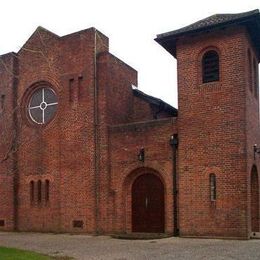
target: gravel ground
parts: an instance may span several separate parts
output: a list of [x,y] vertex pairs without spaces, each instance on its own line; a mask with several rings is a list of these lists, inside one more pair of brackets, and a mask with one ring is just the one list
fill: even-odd
[[51,234],[29,233],[0,232],[0,245],[5,246],[31,250],[55,256],[70,256],[76,259],[103,259],[107,260],[112,259],[117,260],[138,259],[190,259],[194,260],[199,259],[205,259],[209,260],[214,259],[239,259],[243,260],[250,259],[260,259],[260,240],[229,240],[207,239],[170,238],[151,240],[126,240],[114,239],[107,236],[74,235],[64,234]]

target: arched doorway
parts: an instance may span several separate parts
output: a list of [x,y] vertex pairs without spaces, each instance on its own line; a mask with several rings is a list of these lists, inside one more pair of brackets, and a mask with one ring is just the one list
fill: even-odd
[[251,231],[254,232],[259,232],[259,187],[258,174],[256,166],[253,166],[251,173]]
[[153,174],[147,173],[148,174],[143,174],[136,178],[132,186],[132,231],[135,232],[164,233],[164,186],[159,177]]

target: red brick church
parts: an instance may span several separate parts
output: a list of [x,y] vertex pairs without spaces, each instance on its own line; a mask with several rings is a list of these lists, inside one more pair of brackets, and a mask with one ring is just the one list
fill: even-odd
[[157,35],[156,41],[177,60],[178,86],[178,110],[160,99],[148,95],[137,89],[137,72],[109,52],[108,38],[94,28],[88,29],[60,37],[40,26],[17,53],[7,53],[0,57],[0,230],[36,231],[45,232],[73,232],[102,234],[139,232],[144,233],[162,233],[193,237],[230,237],[247,239],[259,230],[259,188],[260,150],[258,64],[260,59],[260,15],[258,10],[237,14],[220,14],[211,16],[181,29]]

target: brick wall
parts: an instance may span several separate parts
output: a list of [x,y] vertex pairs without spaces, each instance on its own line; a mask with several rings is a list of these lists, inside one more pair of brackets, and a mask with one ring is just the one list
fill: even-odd
[[[185,38],[179,41],[177,45],[178,75],[179,105],[179,119],[178,123],[180,143],[179,150],[180,198],[179,202],[180,208],[180,230],[182,236],[211,236],[248,237],[248,173],[248,154],[252,155],[247,148],[247,137],[255,134],[255,130],[247,132],[249,124],[257,125],[253,121],[258,122],[257,112],[251,112],[249,117],[245,116],[251,109],[247,104],[247,82],[245,58],[247,47],[246,41],[247,37],[245,29],[238,27],[190,38]],[[215,48],[219,52],[220,60],[220,81],[202,84],[201,75],[201,58],[205,50]],[[210,201],[209,173],[215,173],[217,180],[217,199],[214,203]],[[253,110],[257,111],[255,103]]]
[[[157,106],[133,94],[132,85],[137,85],[137,72],[132,68],[108,52],[108,38],[93,28],[61,37],[39,27],[17,54],[12,53],[0,57],[0,129],[2,137],[0,141],[0,174],[0,224],[0,230],[8,230],[104,233],[132,231],[132,197],[131,192],[133,181],[143,173],[151,173],[159,177],[164,186],[165,212],[165,233],[173,233],[173,153],[169,137],[178,133],[180,142],[178,152],[179,198],[178,205],[180,236],[219,236],[248,238],[251,231],[258,225],[252,222],[251,214],[256,215],[257,207],[250,208],[257,201],[256,184],[259,173],[251,186],[251,172],[254,164],[259,170],[259,155],[254,156],[253,148],[254,144],[260,145],[259,126],[259,101],[253,90],[247,54],[249,50],[256,60],[255,50],[244,27],[230,28],[193,37],[185,37],[180,39],[177,44],[179,107],[177,129],[177,118],[171,118],[167,111],[159,111]],[[52,87],[57,94],[59,106],[55,117],[49,124],[42,126],[33,124],[28,117],[27,106],[32,92],[43,84]],[[215,49],[220,55],[220,78],[218,82],[202,83],[201,70],[201,57],[209,49]],[[211,202],[209,177],[213,172],[216,176],[217,199]],[[145,151],[145,162],[138,161],[137,155],[142,147]],[[37,201],[39,180],[41,183],[41,201]],[[49,201],[46,200],[46,181],[49,181]],[[17,151],[4,159],[10,147]],[[34,181],[34,201],[31,200],[31,185]]]
[[97,182],[97,205],[98,209],[96,213],[97,223],[97,233],[110,233],[113,231],[112,226],[113,217],[111,212],[112,208],[111,202],[110,171],[110,167],[109,148],[110,142],[108,134],[108,124],[123,123],[128,122],[132,119],[131,116],[133,109],[133,105],[132,84],[137,85],[137,72],[126,64],[108,52],[98,54],[97,65],[98,104],[97,129],[97,137],[96,154],[97,162],[96,166]]
[[0,57],[0,128],[0,189],[1,193],[0,200],[0,230],[12,230],[15,225],[15,221],[16,213],[14,209],[14,203],[16,203],[14,195],[14,183],[18,182],[17,176],[18,171],[16,154],[14,153],[17,133],[14,128],[15,124],[14,121],[17,107],[15,98],[17,77],[16,79],[17,69],[17,61],[15,53],[10,53]]
[[[2,135],[5,137],[1,143],[1,152],[2,158],[9,147],[8,138],[13,142],[10,129],[16,129],[17,135],[15,141],[17,145],[17,153],[1,164],[1,176],[0,181],[2,196],[0,201],[1,205],[0,220],[5,220],[5,226],[0,229],[17,229],[23,231],[37,231],[105,233],[112,232],[121,225],[122,219],[114,219],[114,208],[119,206],[115,203],[114,189],[111,185],[113,179],[111,157],[111,146],[113,142],[120,142],[120,136],[110,139],[109,130],[109,125],[128,123],[140,120],[148,120],[153,118],[154,108],[133,95],[132,85],[137,85],[137,72],[126,64],[108,52],[108,38],[93,28],[61,37],[57,36],[43,28],[39,27],[17,54],[2,56],[3,63],[8,69],[1,65],[1,79],[6,85],[1,86],[1,94],[6,95],[4,110],[0,113],[6,123],[1,125]],[[32,122],[29,118],[27,106],[33,91],[44,85],[53,88],[58,98],[58,109],[53,120],[48,125],[38,125]],[[162,129],[157,133],[152,133],[157,139],[161,133],[167,132],[166,143],[172,131],[172,121],[157,123]],[[165,143],[162,148],[155,145],[149,148],[149,154],[158,154],[165,149]],[[14,71],[14,60],[17,60],[16,82],[10,71]],[[171,161],[168,157],[168,163],[166,177],[170,173]],[[171,224],[167,223],[167,231],[171,231]],[[73,223],[77,224],[82,227],[73,227]],[[139,129],[151,129],[143,126]],[[167,153],[170,148],[167,142]],[[18,103],[14,109],[14,101]],[[16,112],[14,118],[12,110]],[[17,220],[14,227],[15,216]],[[17,97],[15,91],[17,86]],[[166,113],[164,117],[170,116]],[[130,145],[134,144],[133,139]],[[18,179],[13,178],[18,175]]]
[[[109,129],[110,143],[109,149],[110,153],[111,171],[111,187],[112,205],[113,213],[112,211],[113,228],[114,232],[132,232],[131,213],[131,190],[134,180],[140,175],[146,173],[152,173],[160,177],[164,185],[165,193],[165,233],[173,233],[173,202],[172,185],[173,181],[172,176],[173,172],[172,149],[170,145],[170,136],[177,132],[177,121],[173,118],[150,121],[146,121],[122,125],[112,126]],[[145,161],[141,162],[136,158],[141,148],[145,148]]]
[[[257,215],[256,210],[258,209],[258,217],[259,215],[259,206],[249,203],[252,201],[257,201],[257,198],[253,197],[259,195],[259,174],[260,173],[256,172],[256,175],[252,176],[253,166],[256,166],[256,171],[260,169],[259,159],[259,155],[254,155],[254,151],[253,147],[256,143],[259,148],[260,142],[259,119],[259,90],[255,90],[258,84],[255,79],[258,81],[253,69],[253,62],[254,60],[258,63],[256,52],[249,36],[250,35],[246,35],[245,40],[245,65],[246,93],[246,118],[247,116],[246,132],[247,148],[247,189],[248,211],[248,232],[254,230],[255,232],[257,228],[253,228],[260,224],[260,219],[258,219],[258,223],[251,223],[251,214]],[[251,61],[248,56],[249,52],[251,56]],[[251,191],[251,183],[253,188]],[[256,218],[254,222],[257,222]],[[259,197],[258,202],[259,204]]]
[[[115,152],[111,146],[114,147],[118,144],[123,145],[123,141],[120,136],[110,136],[109,132],[109,128],[118,124],[127,125],[131,122],[141,121],[152,119],[154,113],[149,103],[143,101],[139,98],[133,96],[132,85],[137,85],[137,72],[126,64],[108,52],[104,52],[99,55],[97,60],[98,84],[98,138],[98,143],[96,151],[98,163],[96,171],[98,176],[97,193],[97,201],[98,205],[97,220],[98,224],[97,233],[110,233],[115,231],[119,232],[117,221],[122,223],[122,219],[115,219],[115,207],[117,207],[115,200],[115,192],[111,185],[113,178],[112,166],[114,162],[110,154]],[[119,152],[117,160],[124,160],[123,153]],[[139,140],[132,140],[132,145]],[[128,147],[129,143],[124,144]],[[124,231],[121,227],[120,231]],[[170,116],[165,114],[165,117]]]
[[[18,151],[20,176],[19,211],[19,230],[95,232],[95,212],[96,208],[95,193],[94,130],[94,90],[95,58],[97,53],[108,49],[108,42],[107,38],[92,28],[78,33],[65,36],[60,38],[39,27],[18,54],[20,67],[19,90],[18,98],[21,106],[21,126],[19,139],[21,144]],[[25,112],[27,96],[35,83],[41,81],[49,82],[57,93],[59,105],[55,120],[43,127],[30,124]],[[31,180],[44,182],[46,180],[50,180],[50,200],[48,204],[43,202],[31,204],[29,186]],[[74,220],[83,221],[83,228],[73,228],[72,224]]]

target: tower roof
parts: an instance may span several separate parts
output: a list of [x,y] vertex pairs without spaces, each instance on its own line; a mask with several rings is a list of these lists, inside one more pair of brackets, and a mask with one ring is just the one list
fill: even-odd
[[213,31],[213,30],[230,26],[235,25],[244,25],[246,26],[258,52],[258,57],[260,58],[259,54],[260,52],[260,14],[258,9],[247,12],[240,13],[234,14],[216,14],[208,17],[192,24],[176,30],[160,34],[157,35],[156,41],[176,58],[176,43],[177,39],[184,35],[201,33]]

